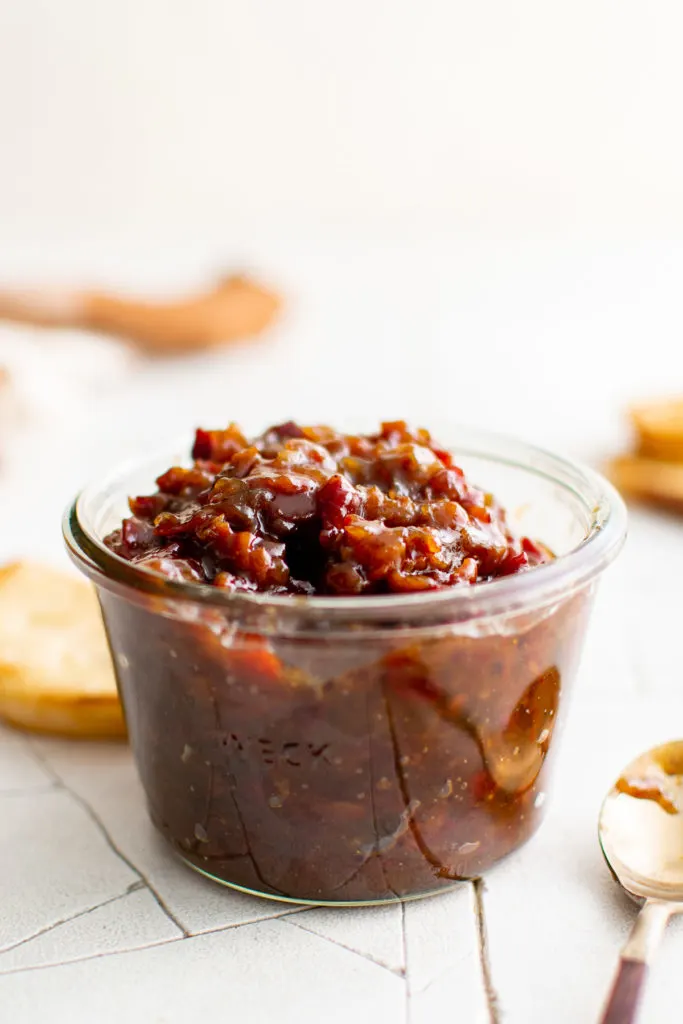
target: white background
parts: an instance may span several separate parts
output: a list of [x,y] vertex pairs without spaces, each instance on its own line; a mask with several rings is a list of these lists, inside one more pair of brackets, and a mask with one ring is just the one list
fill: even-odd
[[184,233],[190,236],[245,234],[259,226],[333,224],[441,228],[494,236],[580,233],[678,235],[683,227],[683,136],[681,130],[683,9],[675,0],[580,0],[566,5],[537,0],[469,2],[462,0],[352,0],[336,5],[315,0],[59,0],[2,0],[0,7],[0,221],[3,241],[56,234]]

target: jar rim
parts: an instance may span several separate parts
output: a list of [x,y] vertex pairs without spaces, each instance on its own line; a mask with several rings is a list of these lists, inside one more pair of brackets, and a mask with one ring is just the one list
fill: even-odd
[[453,426],[449,429],[467,443],[448,446],[457,456],[482,458],[544,478],[573,494],[587,510],[589,526],[584,537],[576,546],[552,561],[524,572],[480,583],[407,594],[340,596],[276,595],[230,591],[186,581],[176,581],[124,559],[107,548],[88,520],[85,505],[104,491],[108,481],[121,480],[135,470],[162,457],[163,453],[122,463],[102,479],[84,488],[66,511],[63,522],[63,533],[69,554],[78,567],[97,584],[121,592],[134,591],[175,602],[190,603],[222,612],[232,618],[296,619],[313,625],[390,624],[394,626],[459,621],[492,617],[517,609],[542,606],[576,591],[599,575],[617,555],[626,537],[626,506],[617,491],[601,474],[585,466],[534,445],[493,432]]

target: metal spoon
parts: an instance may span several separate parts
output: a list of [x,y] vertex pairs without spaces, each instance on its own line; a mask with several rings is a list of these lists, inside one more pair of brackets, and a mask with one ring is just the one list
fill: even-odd
[[643,906],[622,952],[618,970],[601,1024],[631,1024],[635,1021],[649,963],[656,950],[670,916],[683,912],[683,741],[674,741],[643,754],[628,766],[609,792],[602,806],[599,822],[600,843],[609,867],[624,889]]

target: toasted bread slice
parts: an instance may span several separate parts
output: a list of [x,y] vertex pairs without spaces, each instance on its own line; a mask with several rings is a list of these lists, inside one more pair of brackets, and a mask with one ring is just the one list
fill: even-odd
[[114,674],[97,600],[93,589],[88,583],[48,567],[29,563],[14,563],[0,570],[0,717],[17,726],[32,730],[84,737],[121,736],[126,733],[117,693]]
[[648,459],[638,456],[624,455],[614,459],[607,465],[607,473],[617,488],[627,495],[640,500],[665,507],[675,511],[683,512],[683,463],[666,462],[655,459]]
[[672,462],[683,462],[683,399],[653,402],[634,407],[629,412],[637,434],[637,453],[642,457]]

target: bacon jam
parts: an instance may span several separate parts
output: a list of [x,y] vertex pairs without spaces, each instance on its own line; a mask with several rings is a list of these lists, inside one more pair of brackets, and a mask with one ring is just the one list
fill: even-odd
[[234,424],[221,431],[197,430],[191,468],[172,467],[157,479],[157,493],[130,499],[131,516],[106,541],[117,554],[174,579],[205,583],[227,590],[275,594],[348,595],[418,592],[494,579],[532,568],[551,557],[541,544],[511,535],[503,510],[494,497],[469,483],[449,452],[434,443],[426,429],[410,430],[404,422],[384,423],[374,435],[344,435],[324,426],[302,427],[292,422],[274,427],[250,443]]
[[[326,427],[276,426],[250,443],[237,428],[197,432],[191,468],[173,467],[158,478],[156,493],[130,500],[131,515],[105,542],[116,555],[174,581],[196,582],[199,599],[164,591],[164,578],[139,573],[154,584],[98,587],[135,757],[155,824],[186,862],[216,879],[256,893],[297,901],[359,903],[426,894],[476,876],[526,840],[539,824],[564,691],[574,672],[589,604],[587,588],[540,608],[527,599],[501,615],[450,618],[444,611],[409,617],[432,602],[431,591],[462,590],[526,572],[553,557],[542,544],[514,536],[495,497],[468,482],[452,455],[426,433],[400,423],[385,423],[374,435],[345,435]],[[387,595],[379,619],[362,615],[363,595]],[[308,596],[362,596],[358,602],[308,602]],[[249,594],[280,595],[279,602],[254,602]],[[414,595],[385,614],[396,593]],[[209,588],[230,592],[234,600],[220,600]]]

